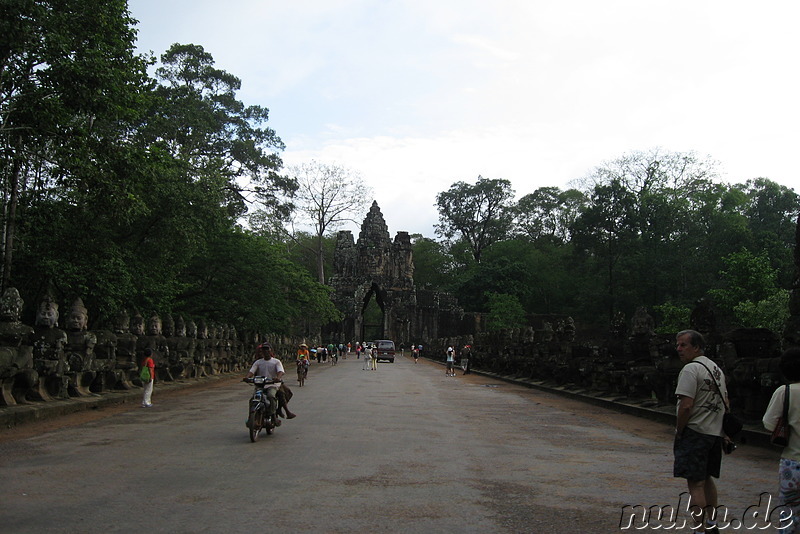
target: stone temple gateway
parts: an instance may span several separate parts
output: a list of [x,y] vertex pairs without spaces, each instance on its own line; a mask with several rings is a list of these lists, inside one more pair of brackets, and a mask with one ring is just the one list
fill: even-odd
[[446,294],[432,291],[419,291],[414,287],[412,246],[408,232],[397,232],[393,242],[377,202],[373,203],[361,226],[358,240],[354,241],[351,231],[340,231],[337,235],[334,256],[334,273],[328,281],[333,290],[332,301],[344,315],[342,323],[330,325],[323,333],[324,338],[337,342],[371,341],[377,339],[392,339],[397,343],[409,344],[439,337],[442,329],[449,333],[458,328],[463,315],[454,298]]

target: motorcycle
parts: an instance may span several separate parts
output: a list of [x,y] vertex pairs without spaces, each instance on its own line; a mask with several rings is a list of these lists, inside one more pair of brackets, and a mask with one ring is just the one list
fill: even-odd
[[269,436],[273,431],[280,424],[277,414],[277,398],[272,404],[267,394],[268,387],[278,387],[282,381],[275,381],[262,376],[257,376],[250,378],[244,378],[243,381],[254,385],[254,392],[249,401],[249,413],[247,421],[247,425],[251,442],[257,441],[260,432],[263,428]]

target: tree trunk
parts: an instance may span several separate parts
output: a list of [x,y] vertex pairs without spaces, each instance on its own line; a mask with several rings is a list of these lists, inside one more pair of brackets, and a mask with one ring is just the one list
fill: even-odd
[[318,280],[320,284],[325,284],[324,263],[324,257],[323,242],[322,235],[317,235],[317,260]]
[[0,282],[0,293],[9,287],[11,277],[14,242],[16,223],[16,211],[18,202],[19,184],[19,176],[21,169],[21,163],[19,158],[14,158],[13,168],[11,173],[9,187],[9,197],[4,239],[3,264],[2,280]]

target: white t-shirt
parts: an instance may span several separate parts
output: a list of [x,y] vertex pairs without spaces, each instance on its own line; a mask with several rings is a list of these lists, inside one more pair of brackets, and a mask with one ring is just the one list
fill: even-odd
[[[798,430],[800,429],[800,384],[794,383],[790,385],[789,405],[789,421],[791,428],[788,445],[784,448],[781,454],[781,458],[796,460],[800,460],[800,434]],[[785,391],[785,386],[780,386],[773,394],[762,420],[765,428],[771,432],[777,424],[778,420],[782,415]]]
[[[687,426],[699,433],[717,436],[723,436],[722,423],[725,407],[721,396],[717,392],[715,382],[720,384],[721,395],[728,396],[724,374],[714,362],[702,354],[684,365],[679,375],[675,394],[694,398],[693,408]],[[713,380],[709,371],[714,375]],[[701,361],[705,365],[699,365]]]
[[263,376],[272,379],[276,379],[279,372],[285,372],[282,364],[280,360],[274,357],[267,360],[262,358],[254,362],[249,372],[256,376]]

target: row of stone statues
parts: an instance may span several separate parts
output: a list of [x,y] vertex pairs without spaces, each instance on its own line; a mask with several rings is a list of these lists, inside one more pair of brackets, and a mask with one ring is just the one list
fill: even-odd
[[[645,307],[639,307],[628,323],[623,314],[617,314],[611,325],[611,335],[604,339],[575,339],[573,321],[552,317],[532,327],[429,340],[425,348],[427,355],[444,359],[445,347],[470,345],[470,368],[580,390],[591,395],[624,399],[628,402],[669,405],[674,403],[677,378],[683,365],[675,348],[676,332],[657,334],[654,320]],[[776,387],[785,383],[779,368],[781,352],[794,341],[764,328],[736,328],[718,332],[713,307],[708,300],[700,299],[691,313],[689,327],[702,333],[706,339],[705,353],[724,370],[732,407],[737,414],[754,421],[759,421]]]
[[23,302],[16,288],[7,288],[0,299],[0,383],[2,387],[0,406],[92,395],[115,389],[128,389],[139,386],[138,371],[146,349],[153,349],[157,370],[157,379],[169,381],[239,370],[250,363],[255,339],[248,342],[241,340],[234,328],[226,326],[207,326],[204,321],[184,321],[183,317],[151,315],[146,321],[138,312],[131,318],[125,310],[118,315],[111,330],[88,330],[88,311],[79,297],[74,301],[64,321],[64,329],[59,328],[59,305],[50,295],[44,296],[38,307],[34,326],[29,326],[20,321]]

